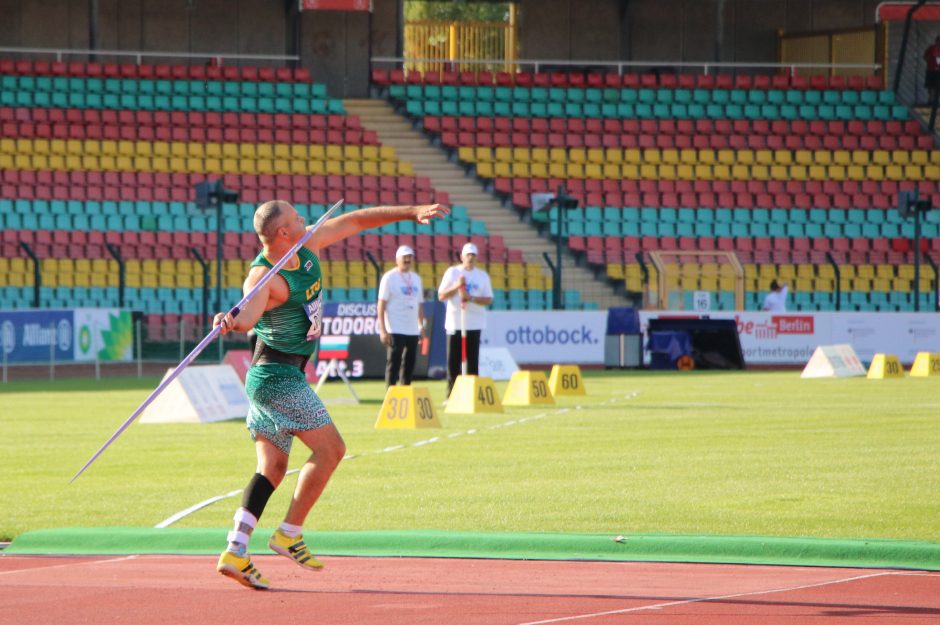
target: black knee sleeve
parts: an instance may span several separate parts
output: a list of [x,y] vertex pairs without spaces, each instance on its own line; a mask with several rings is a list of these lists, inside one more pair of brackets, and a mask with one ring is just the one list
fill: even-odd
[[256,519],[260,519],[268,501],[275,489],[274,485],[264,476],[260,473],[256,473],[249,482],[243,493],[242,506],[254,515]]

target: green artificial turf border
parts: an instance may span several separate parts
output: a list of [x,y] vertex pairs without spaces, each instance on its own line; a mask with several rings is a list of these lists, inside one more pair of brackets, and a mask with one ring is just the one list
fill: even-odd
[[[616,536],[595,534],[454,532],[434,530],[405,531],[312,532],[306,537],[317,554],[347,556],[474,558],[553,560],[637,561],[721,563],[940,570],[940,543],[923,541],[762,537],[647,534]],[[226,529],[198,528],[191,529],[109,528],[68,528],[31,531],[18,536],[4,554],[81,555],[168,554],[215,555],[224,547]],[[255,553],[265,553],[270,531],[258,530],[253,537],[251,548]]]

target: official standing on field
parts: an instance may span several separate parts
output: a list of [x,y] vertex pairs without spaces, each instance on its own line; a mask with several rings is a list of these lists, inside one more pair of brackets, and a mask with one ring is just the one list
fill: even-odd
[[412,248],[406,245],[401,245],[396,252],[396,268],[385,273],[380,280],[378,295],[377,325],[382,343],[387,346],[387,360],[385,378],[387,387],[397,384],[411,385],[419,341],[424,334],[423,297],[422,278],[412,270],[415,256]]
[[467,347],[467,375],[479,375],[479,355],[481,334],[486,324],[486,307],[493,302],[493,293],[490,279],[487,272],[477,267],[478,247],[472,243],[466,243],[461,250],[461,264],[450,267],[444,274],[438,292],[439,301],[446,302],[445,330],[448,335],[448,359],[447,396],[449,396],[457,377],[461,374],[462,352],[461,348],[462,318],[466,323]]

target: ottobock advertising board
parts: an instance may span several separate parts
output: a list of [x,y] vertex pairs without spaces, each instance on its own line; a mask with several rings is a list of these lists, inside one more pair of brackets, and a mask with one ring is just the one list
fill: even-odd
[[491,311],[487,313],[486,329],[482,332],[481,342],[484,347],[506,347],[517,363],[530,364],[604,364],[604,346],[608,313],[603,311]]
[[64,310],[30,310],[0,311],[0,343],[6,363],[44,363],[53,358],[58,362],[88,362],[96,360],[107,362],[130,361],[133,355],[133,320],[129,310],[80,308]]
[[645,334],[649,319],[668,317],[705,317],[715,319],[735,319],[746,365],[803,365],[809,360],[819,345],[850,344],[862,361],[870,361],[876,353],[889,353],[898,356],[901,362],[911,363],[919,351],[940,350],[940,313],[848,313],[826,312],[806,313],[732,312],[711,312],[704,316],[684,311],[640,311],[641,327]]

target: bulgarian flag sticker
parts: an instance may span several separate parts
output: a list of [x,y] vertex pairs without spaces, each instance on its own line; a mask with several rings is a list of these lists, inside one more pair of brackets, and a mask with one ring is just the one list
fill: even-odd
[[322,336],[320,340],[320,345],[318,357],[321,360],[329,360],[333,359],[344,360],[349,357],[350,336]]

